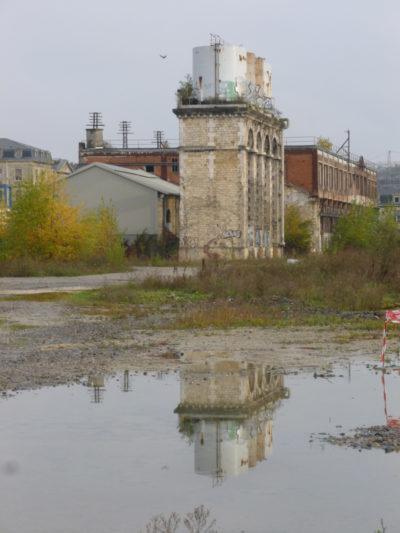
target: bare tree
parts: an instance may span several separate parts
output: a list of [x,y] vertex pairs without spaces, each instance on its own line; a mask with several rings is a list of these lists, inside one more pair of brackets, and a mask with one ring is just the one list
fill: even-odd
[[168,518],[161,514],[154,516],[146,526],[145,533],[176,533],[179,524],[181,519],[177,513],[173,512]]
[[184,519],[184,524],[189,532],[190,533],[218,533],[214,528],[216,521],[215,519],[208,524],[207,524],[210,511],[206,509],[205,509],[203,505],[195,508],[193,512],[188,513]]

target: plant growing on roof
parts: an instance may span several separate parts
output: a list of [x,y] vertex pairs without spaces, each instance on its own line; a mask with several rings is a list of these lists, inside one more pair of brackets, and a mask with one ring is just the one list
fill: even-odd
[[317,140],[317,146],[324,149],[328,150],[332,150],[333,144],[329,138],[320,136]]
[[189,75],[191,74],[186,74],[185,78],[179,82],[179,85],[176,93],[177,97],[180,102],[184,103],[188,101],[193,97],[194,93],[193,78]]

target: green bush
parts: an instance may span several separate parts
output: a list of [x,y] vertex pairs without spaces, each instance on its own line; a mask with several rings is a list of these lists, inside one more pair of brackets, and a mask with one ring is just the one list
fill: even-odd
[[12,208],[2,219],[0,230],[1,247],[0,252],[0,261],[14,261],[22,257],[44,262],[48,261],[61,262],[97,261],[117,265],[125,260],[122,240],[113,206],[103,204],[97,209],[85,212],[82,206],[73,206],[65,190],[65,182],[58,180],[56,173],[43,173],[35,180],[31,180],[21,183]]
[[288,205],[285,210],[285,251],[290,255],[304,254],[310,251],[311,245],[311,232],[312,220],[304,220],[301,215],[299,208],[293,205]]

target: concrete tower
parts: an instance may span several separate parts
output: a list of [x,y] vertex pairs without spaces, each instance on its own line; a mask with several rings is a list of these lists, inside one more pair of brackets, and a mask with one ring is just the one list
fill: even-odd
[[[282,119],[273,107],[271,98],[264,93],[265,88],[242,79],[220,80],[218,72],[222,72],[221,59],[225,56],[220,52],[223,46],[219,43],[209,46],[218,59],[212,60],[208,70],[204,65],[204,56],[201,66],[205,74],[198,77],[203,88],[207,88],[207,77],[217,80],[214,98],[205,98],[206,91],[195,90],[195,98],[181,97],[174,113],[179,117],[180,133],[180,169],[181,191],[180,218],[180,258],[185,259],[195,259],[224,257],[236,258],[280,256],[284,242],[284,223],[283,131],[288,125],[287,119]],[[213,66],[219,69],[214,78],[207,73]],[[243,62],[248,55],[240,50],[238,61]],[[234,87],[240,87],[240,93],[236,98],[232,98]],[[194,72],[199,73],[199,67],[194,65]],[[237,70],[243,68],[240,62]],[[226,70],[235,72],[235,68]]]

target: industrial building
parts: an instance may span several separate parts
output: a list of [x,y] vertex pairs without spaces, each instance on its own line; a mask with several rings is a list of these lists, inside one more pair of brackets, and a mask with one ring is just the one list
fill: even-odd
[[119,227],[124,234],[127,243],[133,242],[138,234],[145,232],[151,235],[162,236],[164,229],[175,235],[179,233],[179,186],[169,183],[154,175],[141,170],[134,170],[101,163],[92,163],[77,170],[65,178],[66,189],[74,205],[84,204],[85,209],[94,209],[100,207],[104,201],[107,206],[110,201],[116,212]]
[[342,214],[353,204],[372,206],[377,205],[377,173],[373,164],[365,161],[363,157],[351,154],[348,150],[344,153],[340,153],[333,147],[328,149],[319,145],[316,138],[295,139],[295,144],[291,144],[291,139],[287,140],[285,147],[285,166],[286,202],[298,205],[303,210],[303,216],[313,221],[313,251],[321,251],[329,241],[336,220]]
[[213,36],[210,46],[195,47],[193,51],[193,91],[191,95],[180,94],[177,108],[173,110],[179,119],[180,133],[179,161],[181,193],[180,216],[180,257],[185,260],[223,257],[236,258],[280,256],[284,245],[283,215],[284,195],[283,162],[283,131],[288,125],[287,119],[282,119],[271,97],[271,68],[262,59],[247,51],[244,47],[224,44],[217,36]]
[[399,195],[400,191],[400,163],[394,162],[393,165],[390,161],[389,164],[379,165],[377,169],[378,179],[378,184],[379,204],[385,204],[392,203],[397,204],[395,197]]
[[163,138],[163,132],[159,131],[155,132],[154,146],[150,146],[151,140],[143,141],[136,141],[137,147],[129,146],[128,137],[129,133],[128,126],[129,122],[121,121],[122,135],[122,146],[116,147],[109,142],[105,141],[103,137],[103,126],[100,112],[94,112],[90,114],[90,123],[86,131],[86,140],[79,143],[79,166],[96,162],[115,165],[127,168],[143,170],[156,175],[160,178],[172,183],[179,184],[179,153],[177,148],[169,147],[168,141]]

